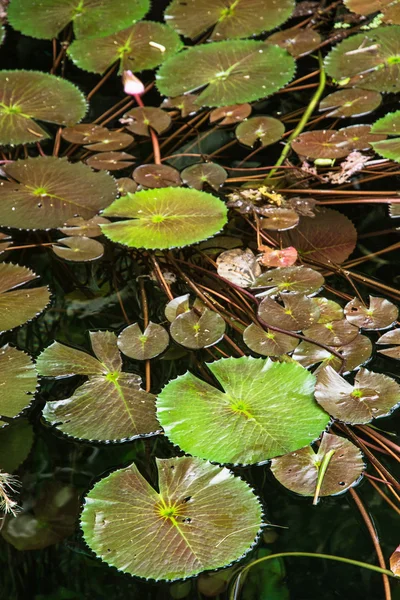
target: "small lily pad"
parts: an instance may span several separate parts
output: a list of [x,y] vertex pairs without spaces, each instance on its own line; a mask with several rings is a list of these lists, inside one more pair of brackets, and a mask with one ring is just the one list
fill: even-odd
[[197,95],[193,94],[185,94],[171,98],[167,98],[162,102],[162,107],[169,108],[177,108],[180,110],[182,118],[192,115],[199,111],[199,107],[194,103],[197,99]]
[[394,358],[400,360],[400,329],[395,329],[384,334],[377,340],[376,344],[380,345],[384,345],[395,344],[393,347],[381,350],[378,350],[379,353],[389,357]]
[[235,124],[242,121],[250,116],[252,109],[251,105],[247,103],[242,104],[238,104],[226,106],[214,109],[210,113],[210,124],[219,121],[220,126]]
[[190,309],[189,303],[190,295],[186,294],[175,298],[168,303],[165,308],[165,315],[169,322],[173,322],[179,315],[189,311]]
[[73,125],[83,118],[87,110],[87,106],[85,98],[78,88],[65,79],[41,72],[17,70],[18,71],[0,71],[0,145],[31,143],[50,137],[46,130],[39,126],[35,121],[54,123],[61,125]]
[[320,311],[320,315],[317,323],[326,323],[337,320],[342,320],[344,317],[344,312],[342,307],[338,303],[328,299],[324,297],[314,297],[310,299],[313,303],[317,305]]
[[141,389],[141,378],[137,375],[122,371],[122,361],[117,345],[117,337],[111,332],[90,332],[91,343],[96,358],[89,354],[55,342],[43,351],[37,359],[37,370],[41,376],[59,378],[78,374],[87,376],[88,380],[77,388],[71,397],[61,400],[48,402],[43,411],[44,418],[63,433],[77,438],[104,441],[114,441],[154,435],[160,429],[155,413],[154,396]]
[[83,236],[60,238],[52,247],[53,252],[60,258],[64,260],[76,262],[84,262],[97,260],[103,256],[104,252],[104,247],[100,242]]
[[264,266],[271,267],[288,267],[293,265],[297,262],[298,256],[297,250],[293,247],[289,247],[280,249],[275,249],[268,247],[264,246],[262,254],[258,258],[259,262]]
[[32,447],[34,440],[34,433],[33,428],[27,418],[19,417],[11,422],[8,426],[0,429],[0,470],[6,473],[13,473],[25,460],[28,456]]
[[303,331],[305,336],[320,343],[330,346],[341,346],[346,345],[353,341],[359,333],[359,328],[349,323],[346,319],[345,319],[328,322],[315,324]]
[[282,363],[248,357],[232,358],[218,360],[207,365],[219,384],[218,389],[188,373],[168,382],[157,398],[157,413],[166,435],[185,452],[220,463],[249,464],[264,462],[270,458],[296,450],[314,441],[328,424],[329,418],[316,404],[313,397],[314,385],[314,376],[296,363]]
[[43,311],[50,302],[50,292],[47,286],[32,288],[16,289],[38,278],[38,276],[28,268],[10,263],[0,263],[0,332],[10,330],[23,324],[33,319]]
[[371,357],[372,351],[372,344],[369,338],[359,334],[348,344],[341,346],[332,348],[342,356],[344,363],[337,357],[324,348],[310,342],[302,341],[294,351],[293,358],[306,368],[320,363],[318,369],[314,372],[315,374],[322,368],[329,365],[337,371],[343,369],[343,372],[350,372],[366,362]]
[[369,15],[379,11],[381,15],[383,23],[400,25],[400,8],[398,0],[369,0],[366,4],[365,0],[343,0],[346,7],[353,12],[364,15]]
[[121,177],[116,180],[117,185],[118,187],[118,191],[121,196],[127,195],[129,193],[133,194],[134,193],[135,193],[138,187],[138,184],[132,179],[128,177]]
[[261,268],[253,252],[248,247],[245,251],[240,248],[235,248],[221,253],[217,259],[217,271],[220,276],[241,287],[246,288],[254,286],[256,280],[261,274]]
[[126,133],[118,131],[111,131],[106,128],[100,128],[100,130],[95,131],[89,138],[88,143],[83,147],[94,152],[111,152],[121,150],[131,145],[133,141],[133,137]]
[[124,127],[133,133],[144,136],[150,136],[150,128],[160,134],[167,130],[171,124],[171,118],[169,114],[160,108],[152,107],[136,107],[124,114],[122,119],[120,120]]
[[83,70],[96,73],[104,73],[113,63],[119,62],[119,73],[128,70],[137,73],[146,69],[152,69],[177,52],[182,47],[182,43],[178,35],[166,25],[159,23],[147,21],[140,21],[132,26],[107,36],[93,40],[85,38],[75,40],[69,47],[68,54],[75,64]]
[[151,6],[149,0],[119,0],[117,4],[112,0],[42,0],[39,4],[34,0],[13,0],[8,7],[8,19],[12,27],[25,35],[43,39],[53,39],[72,21],[74,25],[74,32],[76,37],[93,38],[98,38],[112,33],[128,26],[133,22],[142,18]]
[[132,175],[136,183],[147,188],[155,188],[178,187],[182,184],[179,172],[172,167],[166,165],[152,164],[142,164],[134,170]]
[[314,130],[304,132],[291,142],[292,149],[299,155],[315,159],[335,159],[347,156],[351,150],[348,145],[346,136],[335,130]]
[[298,58],[307,55],[320,45],[321,41],[321,37],[318,32],[310,28],[301,29],[297,28],[291,28],[280,31],[273,34],[266,39],[266,43],[270,43],[275,44],[287,50],[294,58]]
[[86,164],[96,170],[113,171],[124,169],[134,164],[134,156],[124,152],[103,152],[105,151],[92,155],[86,160]]
[[127,219],[100,226],[103,232],[110,240],[132,247],[141,247],[149,249],[159,249],[185,246],[198,242],[216,234],[226,223],[227,210],[223,202],[210,194],[191,189],[179,188],[162,188],[164,189],[145,190],[119,198],[104,211],[104,215],[112,217],[121,217]]
[[116,471],[96,484],[86,497],[81,520],[81,525],[86,542],[97,555],[109,564],[131,575],[158,580],[173,580],[193,576],[205,570],[223,567],[240,558],[252,547],[261,527],[262,511],[259,501],[245,482],[228,470],[192,457],[156,459],[158,479],[156,491],[141,474],[134,464]]
[[277,327],[291,331],[300,331],[317,322],[320,314],[319,308],[308,297],[297,294],[293,295],[287,294],[282,297],[284,307],[276,301],[267,297],[263,299],[258,309],[258,316],[268,325]]
[[272,269],[267,271],[258,277],[252,287],[259,288],[272,288],[269,294],[281,293],[302,294],[306,295],[317,292],[321,288],[324,283],[324,278],[320,273],[312,269],[304,267],[293,267],[295,266]]
[[171,335],[175,341],[185,347],[192,349],[197,349],[209,347],[219,342],[223,337],[225,330],[225,322],[219,314],[206,308],[200,316],[195,311],[191,310],[177,316],[171,324],[170,331]]
[[285,128],[282,122],[275,118],[264,116],[260,116],[258,117],[252,117],[244,121],[238,125],[235,131],[235,135],[240,142],[247,146],[253,147],[257,142],[263,147],[270,145],[282,138]]
[[192,165],[184,169],[181,173],[182,182],[192,188],[200,190],[207,184],[217,191],[224,183],[228,175],[224,168],[216,163],[208,162],[206,163],[201,163]]
[[361,424],[371,422],[373,418],[388,416],[397,406],[400,402],[400,385],[393,379],[383,374],[371,372],[363,368],[356,374],[354,386],[349,383],[331,367],[327,366],[318,373],[315,395],[317,402],[330,414],[336,419],[353,424]]
[[250,40],[244,41],[224,41],[190,48],[168,59],[159,69],[157,75],[157,86],[161,94],[175,96],[186,93],[191,93],[202,89],[196,102],[200,106],[223,106],[249,102],[269,96],[287,84],[293,77],[295,70],[294,60],[286,51],[276,46]]
[[319,110],[328,113],[326,116],[337,118],[359,117],[370,113],[380,106],[383,98],[379,92],[354,88],[350,88],[332,93],[325,97],[320,103]]
[[347,320],[352,324],[364,329],[371,330],[384,329],[392,325],[398,319],[398,308],[391,302],[381,297],[369,296],[369,308],[357,298],[355,298],[345,305],[344,312]]
[[[395,112],[387,114],[383,117],[377,120],[371,127],[371,132],[379,134],[384,134],[390,136],[400,136],[400,111],[395,111]],[[400,137],[396,137],[389,139],[375,142],[371,144],[375,151],[381,156],[395,161],[400,163]]]
[[137,360],[147,360],[155,357],[162,353],[168,347],[169,341],[169,336],[166,330],[160,325],[150,322],[143,332],[137,322],[125,328],[118,336],[118,347],[123,354]]
[[19,350],[8,345],[0,348],[0,388],[7,392],[2,394],[0,401],[0,428],[7,426],[7,422],[3,421],[3,417],[11,419],[19,415],[25,409],[29,406],[36,391],[37,383],[37,374],[32,360],[30,356]]
[[319,447],[316,453],[310,446],[303,448],[298,451],[272,460],[271,465],[271,470],[279,482],[288,489],[303,496],[314,496],[320,468],[326,455],[333,451],[323,478],[319,496],[328,496],[341,494],[358,482],[365,468],[361,452],[353,443],[346,439],[332,434],[324,433]]
[[299,214],[290,208],[270,207],[272,208],[265,208],[262,213],[263,217],[260,221],[260,225],[262,229],[273,231],[282,231],[296,227],[299,222]]
[[110,223],[108,219],[96,215],[93,218],[86,220],[81,217],[73,217],[66,222],[65,226],[59,229],[62,233],[68,236],[81,236],[89,238],[97,237],[102,235],[100,224]]
[[295,0],[281,0],[277,3],[273,0],[185,0],[172,0],[164,14],[165,19],[179,34],[194,39],[213,28],[209,39],[215,41],[250,37],[274,29],[289,19],[295,8]]
[[0,182],[0,189],[2,188],[2,201],[0,205],[0,226],[13,227],[28,229],[42,229],[62,227],[68,219],[78,215],[87,219],[91,218],[101,209],[109,205],[116,198],[117,190],[114,179],[106,173],[95,173],[87,166],[81,163],[69,163],[66,158],[48,157],[39,157],[16,161],[3,167],[7,175],[17,183]]
[[294,337],[270,330],[269,329],[265,330],[253,323],[243,331],[243,340],[248,347],[253,351],[263,356],[278,356],[285,354],[294,350],[300,341]]

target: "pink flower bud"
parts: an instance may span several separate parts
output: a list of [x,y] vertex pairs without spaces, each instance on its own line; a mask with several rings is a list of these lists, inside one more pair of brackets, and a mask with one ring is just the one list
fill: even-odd
[[145,89],[143,84],[140,79],[139,79],[129,70],[124,70],[122,78],[125,93],[132,96],[140,95],[144,93]]

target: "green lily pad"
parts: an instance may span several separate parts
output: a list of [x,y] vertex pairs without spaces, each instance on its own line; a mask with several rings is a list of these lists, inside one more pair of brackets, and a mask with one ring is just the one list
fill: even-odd
[[81,520],[81,525],[86,542],[98,557],[122,571],[136,576],[158,580],[173,580],[193,576],[205,570],[221,568],[240,558],[252,548],[261,526],[262,510],[259,502],[248,485],[228,470],[191,457],[156,459],[158,474],[157,492],[140,473],[134,464],[116,471],[96,484],[86,497]]
[[389,27],[380,27],[354,35],[340,42],[327,56],[325,60],[326,73],[343,85],[381,92],[396,92],[400,91],[399,67],[400,63],[400,26],[394,25]]
[[314,441],[328,424],[329,418],[315,403],[313,395],[315,379],[313,375],[296,363],[282,363],[249,357],[231,358],[219,360],[207,365],[220,385],[220,390],[188,373],[169,382],[157,397],[157,414],[168,438],[185,452],[220,463],[249,464],[264,462],[270,458],[296,450]]
[[297,338],[274,331],[268,330],[270,329],[265,330],[253,323],[243,331],[243,340],[248,347],[253,351],[263,356],[280,356],[294,350],[300,341]]
[[60,258],[64,260],[76,262],[85,262],[97,260],[103,256],[104,252],[104,247],[100,242],[83,236],[78,236],[74,237],[60,238],[52,247],[53,252]]
[[91,343],[96,358],[86,353],[55,342],[41,353],[37,360],[37,370],[41,376],[59,378],[78,374],[87,376],[88,380],[77,388],[71,397],[57,401],[48,402],[43,411],[44,418],[62,432],[75,438],[105,441],[118,441],[157,434],[160,428],[155,413],[154,396],[141,389],[141,378],[137,375],[122,371],[122,361],[117,345],[117,337],[111,332],[90,332]]
[[219,342],[223,337],[225,330],[225,321],[218,313],[206,308],[200,316],[192,310],[182,313],[176,317],[171,324],[170,331],[171,335],[176,342],[190,349],[197,349],[209,347]]
[[13,473],[25,460],[28,456],[32,447],[34,440],[34,434],[33,427],[26,418],[21,417],[14,420],[6,427],[0,428],[0,470],[6,473]]
[[173,0],[167,8],[164,14],[165,20],[180,34],[193,39],[213,28],[209,39],[216,41],[238,38],[250,37],[276,28],[289,19],[295,8],[295,0],[281,0],[277,3],[273,0],[185,0]]
[[69,163],[66,158],[48,157],[38,157],[9,163],[2,169],[17,183],[0,182],[0,189],[2,188],[2,201],[0,205],[0,226],[15,227],[26,229],[43,229],[61,227],[72,217],[79,216],[88,219],[92,217],[101,209],[106,207],[115,199],[117,192],[115,181],[111,176],[105,173],[95,173],[87,166],[81,163]]
[[181,173],[182,182],[192,188],[200,190],[207,184],[215,190],[218,191],[219,189],[224,183],[228,175],[224,168],[216,163],[208,162],[195,164],[184,169]]
[[364,329],[371,330],[384,329],[390,326],[397,320],[399,312],[397,307],[391,302],[381,297],[369,296],[369,308],[357,298],[355,298],[345,305],[344,312],[347,320],[352,324]]
[[326,116],[337,118],[359,117],[370,113],[380,106],[383,98],[379,92],[354,88],[350,88],[332,93],[325,97],[320,103],[319,110],[327,113]]
[[29,406],[36,391],[37,383],[37,373],[31,357],[23,352],[7,345],[0,348],[0,387],[3,391],[0,401],[0,428],[8,425],[2,418],[6,417],[10,419],[16,417],[25,409]]
[[[383,134],[390,136],[400,136],[400,110],[392,113],[388,113],[383,117],[379,119],[372,125],[371,130],[372,133]],[[396,137],[389,139],[375,142],[371,144],[375,151],[381,156],[395,161],[400,163],[400,137]]]
[[74,32],[76,37],[97,38],[108,35],[128,26],[145,15],[150,6],[149,0],[119,0],[116,4],[115,0],[43,0],[39,3],[35,0],[13,0],[8,7],[7,17],[12,27],[25,35],[43,39],[51,39],[55,37],[72,21],[74,25]]
[[324,433],[317,453],[309,446],[298,451],[272,460],[271,469],[278,481],[288,489],[303,496],[314,496],[321,464],[328,453],[333,451],[323,478],[319,496],[328,496],[340,494],[357,484],[365,468],[361,452],[353,443],[346,439],[332,434]]
[[146,69],[151,69],[157,66],[169,57],[174,55],[182,47],[182,43],[178,35],[166,25],[159,23],[147,21],[140,21],[132,26],[107,36],[95,40],[86,38],[75,40],[68,49],[68,55],[78,67],[87,71],[97,73],[102,73],[119,60],[119,74],[128,69],[136,73]]
[[244,121],[238,125],[235,131],[235,135],[240,142],[247,146],[253,147],[257,141],[263,147],[273,144],[280,139],[285,131],[285,127],[282,122],[275,118],[264,116],[257,117],[252,117]]
[[0,332],[10,330],[23,324],[33,319],[43,311],[50,302],[50,292],[47,286],[38,287],[34,288],[16,289],[34,280],[38,277],[35,273],[25,267],[9,263],[0,263]]
[[329,365],[318,373],[315,395],[317,402],[330,414],[336,419],[353,424],[362,424],[371,422],[373,418],[388,416],[400,403],[400,385],[393,379],[383,374],[371,372],[363,368],[356,374],[354,386],[349,383]]
[[332,349],[339,353],[344,360],[344,363],[336,356],[324,348],[310,342],[302,341],[295,350],[292,357],[303,366],[306,368],[320,363],[318,369],[314,372],[315,374],[322,368],[329,365],[337,371],[343,369],[344,373],[350,372],[365,362],[371,357],[372,351],[372,343],[368,337],[358,334],[350,343],[337,347],[332,347]]
[[35,121],[54,123],[61,125],[73,125],[82,119],[85,115],[87,108],[85,97],[74,85],[65,79],[41,72],[17,70],[19,71],[0,71],[0,145],[12,145],[36,142],[51,136]]
[[252,287],[257,288],[271,288],[268,293],[272,295],[279,293],[301,294],[305,295],[317,292],[321,288],[324,283],[324,278],[320,273],[312,269],[304,267],[283,267],[281,268],[271,269],[262,274],[257,278]]
[[308,327],[318,321],[320,314],[319,308],[308,297],[297,294],[293,295],[287,294],[282,297],[284,306],[272,299],[267,297],[263,299],[258,309],[258,316],[268,325],[277,327],[291,331],[300,331]]
[[400,329],[395,329],[384,334],[377,340],[376,344],[380,345],[384,345],[395,344],[393,347],[381,350],[378,350],[379,353],[389,357],[394,358],[400,360]]
[[132,247],[151,249],[160,249],[187,246],[215,235],[224,226],[227,220],[227,210],[223,202],[210,194],[196,190],[181,188],[162,188],[164,189],[145,190],[119,198],[102,213],[106,216],[127,218],[128,219],[101,226],[103,233],[112,241]]
[[266,97],[283,87],[292,79],[295,71],[295,60],[284,50],[274,45],[266,45],[262,42],[248,40],[244,41],[225,41],[190,48],[168,59],[160,68],[156,76],[158,89],[162,95],[175,96],[196,91],[202,89],[196,102],[200,106],[222,106],[249,102]]
[[128,326],[118,335],[118,347],[123,354],[137,360],[147,360],[155,357],[162,353],[168,347],[169,341],[169,336],[167,331],[160,325],[150,322],[143,332],[137,323]]

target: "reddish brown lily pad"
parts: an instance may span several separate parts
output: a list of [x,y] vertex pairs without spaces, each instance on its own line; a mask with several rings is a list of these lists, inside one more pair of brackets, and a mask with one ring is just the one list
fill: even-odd
[[83,146],[87,149],[97,152],[109,152],[121,150],[131,145],[133,141],[133,137],[127,133],[115,131],[111,131],[105,128],[101,128],[106,130],[104,131],[96,131],[90,136],[88,145]]
[[297,58],[308,54],[318,47],[322,40],[320,35],[315,30],[308,28],[303,29],[295,28],[289,28],[275,33],[267,38],[266,43],[270,43],[275,44],[287,50],[293,57]]
[[345,136],[347,141],[347,147],[349,151],[358,150],[367,150],[371,148],[373,143],[381,142],[386,139],[386,134],[381,134],[371,133],[371,125],[353,125],[348,127],[340,129],[338,133],[339,133]]
[[297,338],[267,329],[265,330],[253,323],[247,327],[243,333],[243,340],[248,347],[253,351],[264,356],[278,356],[285,354],[294,350],[300,341]]
[[308,298],[299,294],[293,295],[286,294],[282,298],[284,307],[276,301],[267,297],[263,299],[258,309],[258,314],[262,321],[268,325],[292,331],[300,331],[307,328],[318,320],[320,313],[319,308]]
[[68,236],[84,236],[88,238],[92,238],[97,237],[102,235],[100,224],[104,224],[109,223],[109,220],[103,217],[95,215],[93,218],[86,220],[81,217],[73,217],[67,221],[65,227],[59,228],[61,232]]
[[137,322],[127,327],[119,334],[117,343],[120,351],[131,358],[138,360],[147,360],[155,357],[162,353],[167,347],[169,343],[169,336],[166,330],[160,325],[150,322],[143,332]]
[[251,104],[246,103],[240,104],[232,105],[216,108],[210,112],[210,124],[219,121],[218,124],[222,126],[227,125],[231,125],[242,121],[250,116],[252,109]]
[[315,297],[310,300],[317,305],[320,310],[320,316],[317,323],[326,323],[337,320],[342,320],[344,316],[343,308],[337,303],[333,301],[323,297]]
[[348,139],[344,134],[334,130],[314,130],[312,131],[304,132],[291,142],[292,149],[299,155],[315,159],[335,159],[347,156],[351,150],[348,144]]
[[128,167],[134,164],[134,156],[130,154],[123,152],[101,152],[101,153],[93,155],[86,160],[87,164],[94,169],[99,170],[104,170],[109,171],[120,170]]
[[395,344],[394,347],[377,351],[381,354],[400,360],[400,329],[395,329],[382,335],[375,344],[381,345],[390,344]]
[[196,103],[197,95],[193,94],[187,94],[185,95],[177,96],[173,98],[168,98],[163,101],[162,107],[167,108],[177,108],[181,111],[181,116],[184,118],[189,115],[194,114],[199,110],[199,106]]
[[398,309],[393,303],[383,298],[369,296],[369,308],[356,297],[345,306],[344,311],[347,320],[352,324],[364,329],[383,329],[388,327],[394,323],[398,316]]
[[121,196],[125,195],[129,193],[133,193],[137,190],[138,186],[138,185],[134,180],[129,177],[122,177],[116,180],[116,182],[118,187],[118,191]]
[[328,113],[326,116],[338,118],[359,117],[370,113],[380,106],[383,98],[379,92],[354,88],[350,88],[332,93],[325,97],[320,103],[319,110]]
[[304,330],[303,332],[306,337],[329,346],[341,346],[346,345],[355,339],[359,332],[358,327],[352,325],[345,319],[337,320],[325,323],[318,323],[313,325],[309,328]]
[[320,365],[315,373],[322,368],[329,365],[337,371],[343,369],[343,372],[350,372],[368,360],[372,353],[372,343],[368,337],[361,335],[357,335],[349,344],[337,347],[332,347],[332,349],[339,353],[343,357],[344,362],[327,350],[310,342],[302,341],[297,347],[292,357],[299,362],[302,366],[307,367],[313,366],[320,363]]
[[272,269],[259,276],[252,287],[274,288],[270,293],[310,294],[319,290],[322,286],[324,282],[323,276],[315,270],[304,267],[294,267],[289,267]]
[[223,337],[225,330],[225,322],[219,314],[206,308],[200,316],[192,310],[178,316],[172,323],[170,329],[170,333],[174,340],[183,346],[192,349],[198,349],[211,346],[219,342]]
[[270,208],[266,208],[262,213],[263,217],[260,221],[260,228],[271,231],[282,231],[296,227],[299,222],[299,215],[294,210],[287,208],[272,207]]
[[134,170],[132,175],[135,181],[146,188],[153,188],[176,187],[181,186],[181,180],[179,172],[172,167],[166,165],[148,164],[141,165]]
[[272,144],[281,139],[285,131],[285,127],[281,121],[272,117],[262,116],[257,117],[252,117],[241,122],[237,127],[235,131],[235,134],[238,140],[244,145],[252,147],[257,143],[264,147]]
[[56,243],[52,247],[53,252],[60,258],[64,260],[76,262],[84,262],[97,260],[103,256],[104,252],[104,248],[101,243],[88,237],[82,236],[77,236],[75,237],[70,237],[58,239]]
[[135,107],[127,113],[123,115],[121,121],[126,129],[138,135],[146,136],[150,136],[150,128],[154,130],[159,134],[168,129],[171,123],[171,118],[169,114],[160,108],[152,107]]
[[208,162],[210,163],[201,163],[192,165],[184,169],[181,173],[182,182],[190,187],[200,190],[203,188],[206,183],[214,189],[217,190],[223,185],[228,175],[224,168],[216,163]]

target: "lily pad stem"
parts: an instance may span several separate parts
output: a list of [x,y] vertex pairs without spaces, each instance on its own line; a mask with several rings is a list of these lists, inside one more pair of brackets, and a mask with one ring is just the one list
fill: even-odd
[[[155,131],[150,126],[149,129],[153,148],[154,163],[160,165],[161,163],[160,145],[159,144],[158,138]],[[144,104],[139,94],[135,94],[134,97],[138,105],[142,108],[144,108]]]

